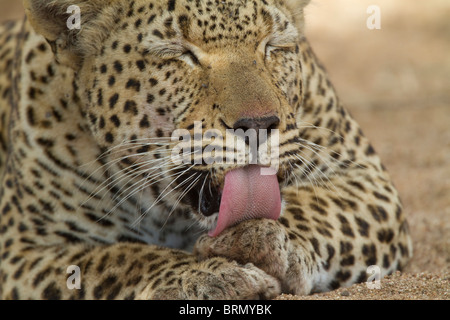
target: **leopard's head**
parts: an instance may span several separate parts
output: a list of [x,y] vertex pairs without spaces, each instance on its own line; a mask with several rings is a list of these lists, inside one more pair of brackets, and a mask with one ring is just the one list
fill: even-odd
[[226,227],[244,219],[260,217],[278,219],[282,203],[280,191],[289,181],[292,168],[301,160],[294,156],[298,150],[299,129],[297,124],[302,111],[304,79],[299,43],[303,38],[303,9],[308,1],[265,0],[261,1],[207,0],[54,0],[24,0],[27,16],[35,30],[43,35],[51,45],[59,63],[75,70],[82,112],[98,145],[106,150],[113,169],[125,175],[116,183],[135,187],[122,188],[131,192],[144,192],[139,198],[147,209],[161,204],[170,210],[188,210],[215,236]]

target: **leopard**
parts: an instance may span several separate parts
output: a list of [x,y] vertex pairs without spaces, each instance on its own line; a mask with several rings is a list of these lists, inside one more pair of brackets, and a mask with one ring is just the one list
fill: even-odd
[[[327,72],[311,48],[305,33],[305,8],[310,0],[24,0],[25,18],[0,25],[0,299],[76,299],[181,300],[190,299],[272,299],[281,294],[308,295],[368,281],[368,267],[377,266],[381,277],[404,269],[412,255],[411,238],[402,202],[389,174],[373,146],[339,98]],[[268,156],[255,157],[263,150],[271,150]],[[238,144],[224,142],[230,135]],[[253,140],[251,132],[264,133]]]

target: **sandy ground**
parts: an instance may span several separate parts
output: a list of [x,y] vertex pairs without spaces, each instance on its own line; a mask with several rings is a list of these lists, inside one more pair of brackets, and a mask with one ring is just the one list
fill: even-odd
[[[303,297],[283,295],[278,299],[445,299],[450,300],[450,43],[450,0],[411,1],[401,0],[313,0],[306,12],[307,34],[317,54],[327,68],[343,102],[361,125],[366,135],[370,138],[391,174],[393,180],[400,192],[409,221],[414,244],[414,257],[403,273],[397,273],[381,280],[381,289],[368,289],[366,284],[360,284],[326,293]],[[20,0],[0,0],[0,21],[21,16]],[[381,11],[381,30],[369,30],[365,24],[370,15],[366,11],[369,5],[378,5]]]

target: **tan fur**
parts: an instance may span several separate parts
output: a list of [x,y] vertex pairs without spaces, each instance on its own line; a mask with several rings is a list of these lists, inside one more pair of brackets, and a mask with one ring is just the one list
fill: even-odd
[[[308,294],[367,280],[367,266],[378,265],[383,276],[403,267],[411,256],[412,250],[408,227],[398,194],[368,139],[340,102],[326,72],[318,61],[304,36],[303,8],[309,1],[281,0],[252,1],[122,0],[24,0],[28,20],[0,26],[0,121],[0,253],[0,299],[241,299],[272,298],[281,293]],[[201,123],[202,131],[215,130],[225,137],[228,128],[238,125],[241,119],[259,122],[264,116],[278,119],[270,125],[279,130],[279,167],[277,173],[282,201],[281,217],[277,220],[253,219],[231,226],[213,239],[206,234],[217,222],[216,208],[226,173],[243,165],[236,162],[175,164],[171,155],[178,141],[170,136],[177,129],[195,134],[194,123]],[[80,5],[82,17],[82,30],[67,30],[68,5]],[[81,289],[72,291],[67,285],[67,267],[77,265],[81,274]],[[223,147],[223,159],[235,159],[236,153]]]

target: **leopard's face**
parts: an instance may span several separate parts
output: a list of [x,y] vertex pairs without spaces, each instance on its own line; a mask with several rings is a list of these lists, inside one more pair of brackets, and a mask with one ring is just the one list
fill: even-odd
[[[291,155],[299,149],[297,123],[302,107],[302,69],[298,41],[301,36],[291,14],[280,1],[177,1],[141,1],[125,2],[111,13],[116,20],[116,27],[92,55],[86,57],[78,74],[78,82],[87,120],[99,145],[109,152],[108,161],[118,173],[116,182],[126,192],[144,192],[139,198],[150,208],[157,202],[166,204],[167,208],[187,209],[209,230],[216,224],[228,173],[233,170],[248,179],[255,179],[256,175],[243,168],[262,169],[277,161],[275,176],[255,183],[270,184],[272,192],[276,185],[280,190],[289,178],[289,173],[297,159]],[[250,159],[239,162],[235,148],[227,148],[226,137],[236,129],[251,130],[268,134],[267,139],[256,139],[260,146],[279,146],[277,153],[270,154],[278,159],[248,166]],[[186,131],[191,139],[192,155],[180,162],[175,150]],[[228,178],[232,194],[248,188],[248,182],[241,184],[235,178]],[[213,161],[205,161],[205,147],[219,143],[221,153],[211,153]],[[199,149],[193,148],[200,132],[203,140]],[[222,138],[207,140],[211,131]],[[248,153],[252,144],[242,144]],[[145,192],[155,195],[146,200]],[[257,186],[253,193],[264,187]]]

